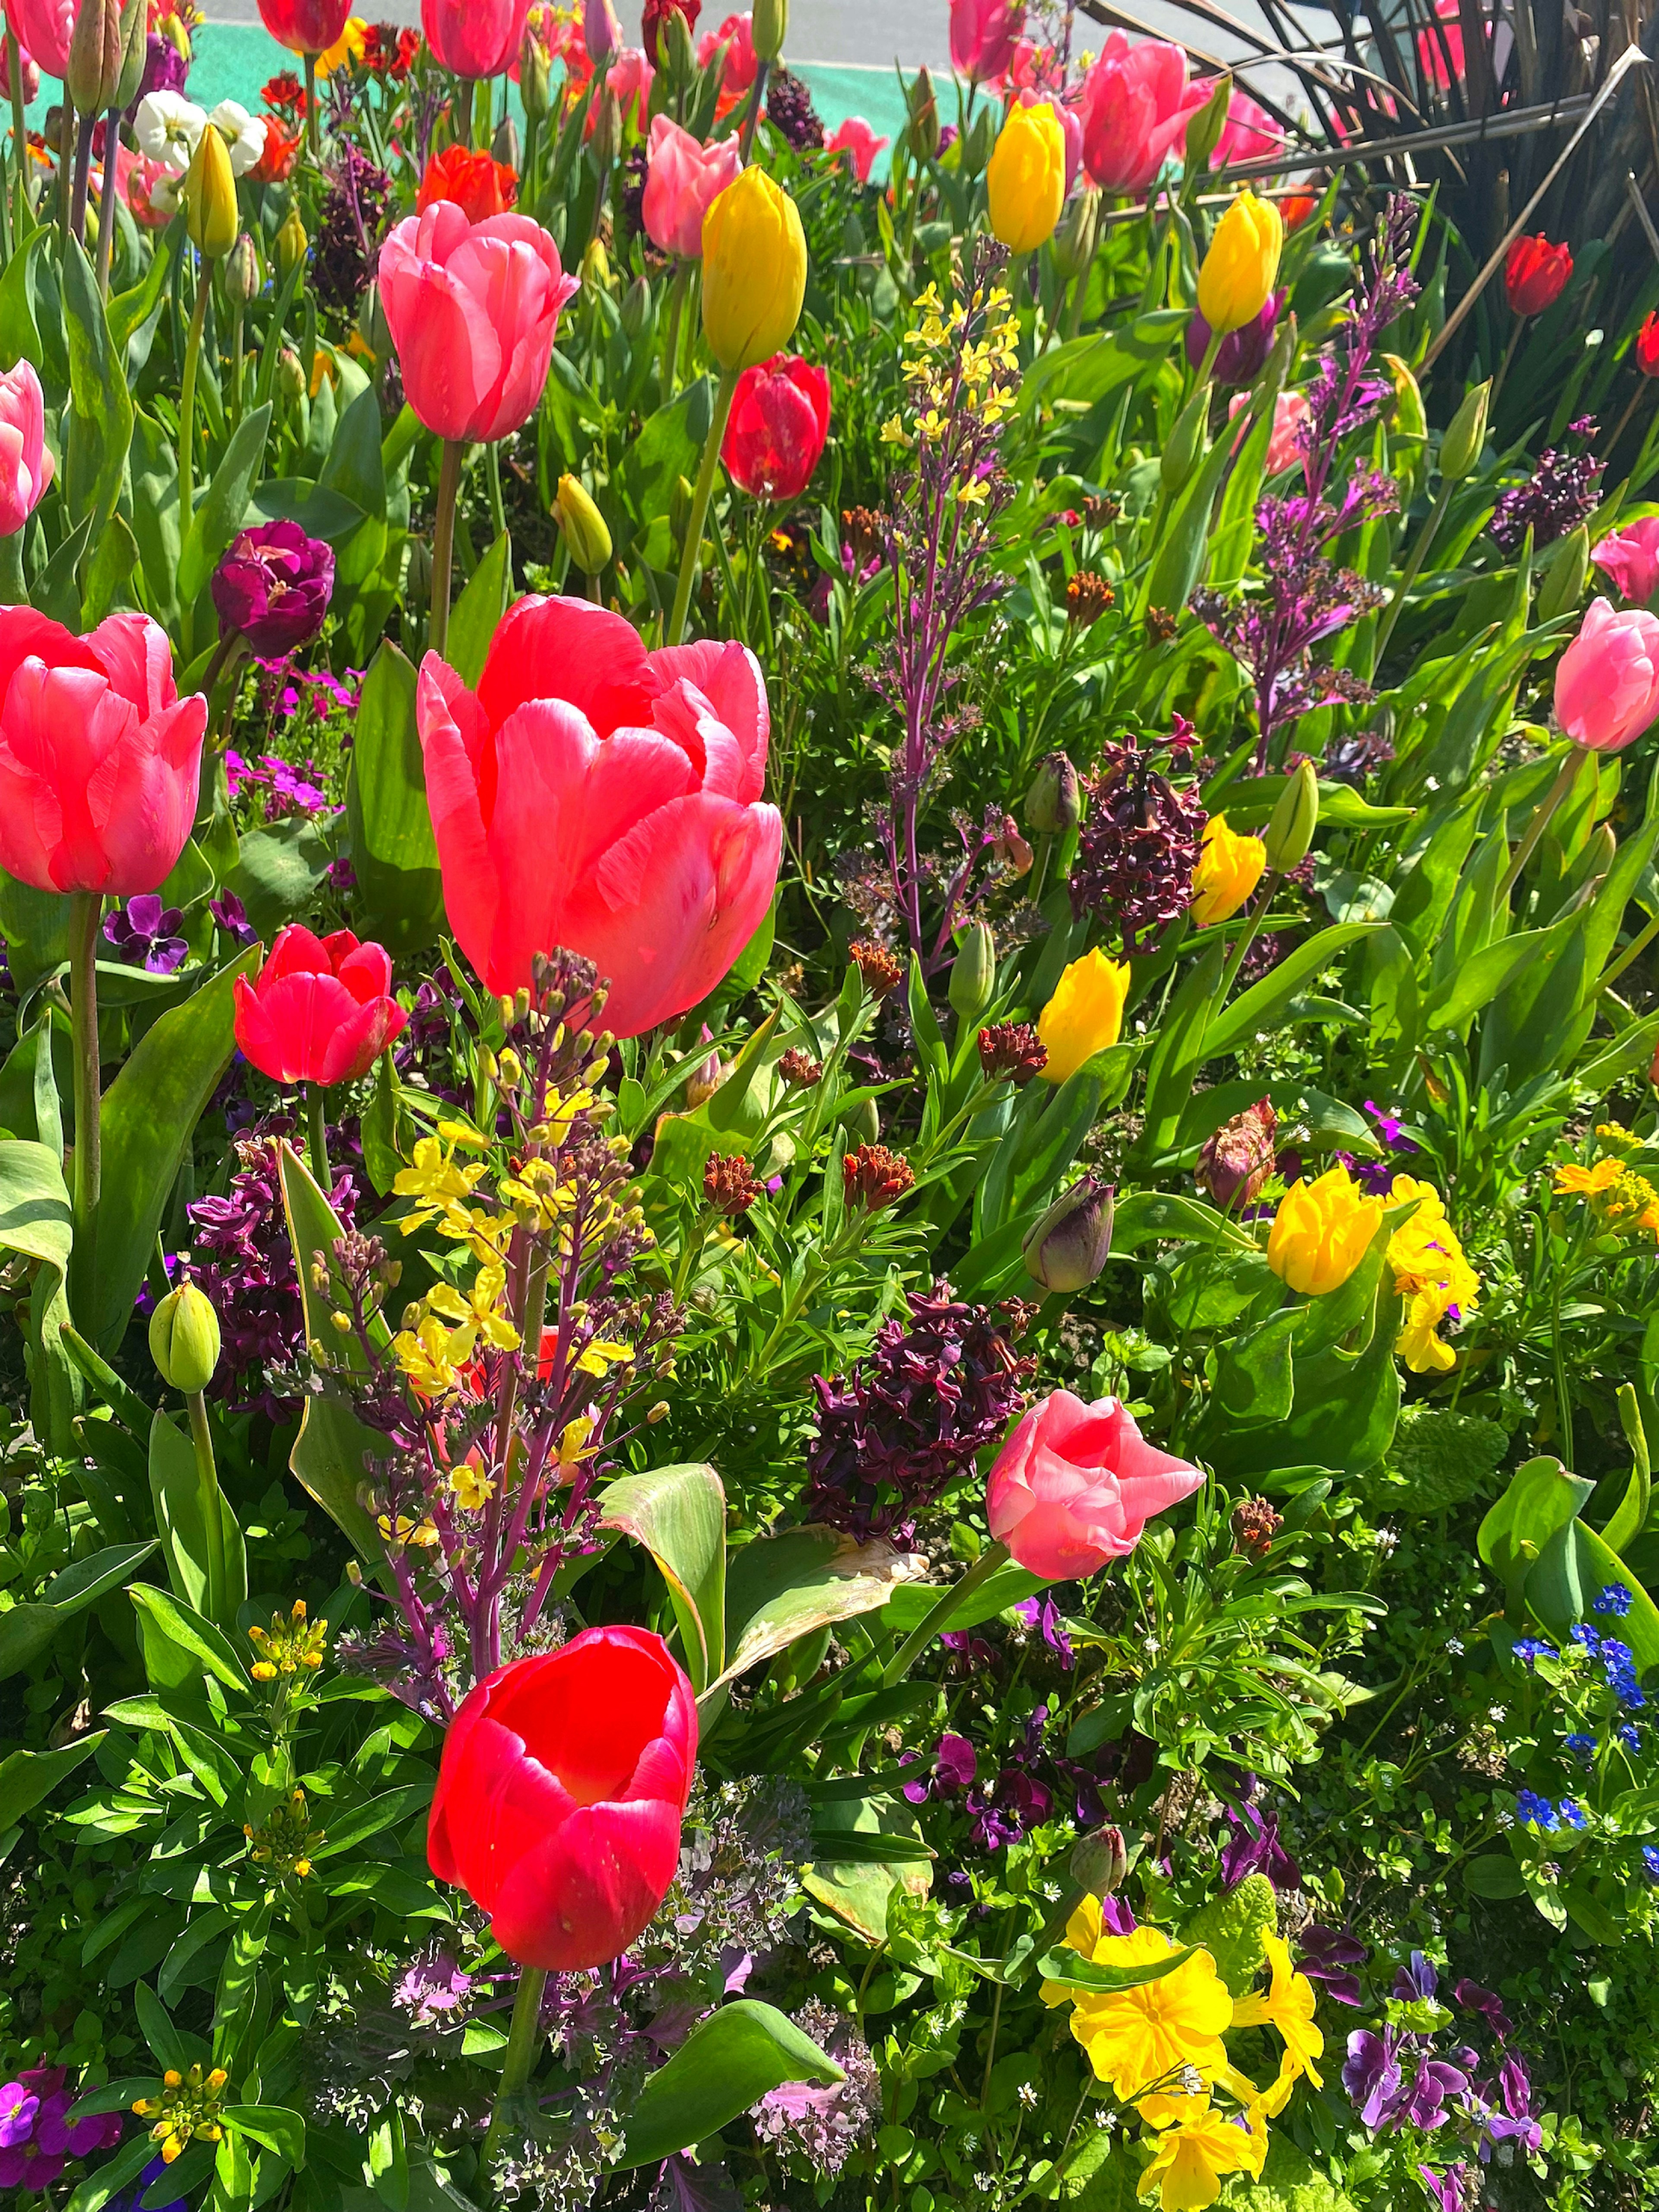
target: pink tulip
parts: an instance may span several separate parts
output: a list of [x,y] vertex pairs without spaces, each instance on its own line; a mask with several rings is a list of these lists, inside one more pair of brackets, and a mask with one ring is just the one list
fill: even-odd
[[887,136],[878,137],[864,118],[848,115],[826,143],[824,151],[832,155],[846,151],[850,155],[857,180],[861,185],[868,183],[876,155],[890,143]]
[[440,64],[456,76],[477,81],[507,70],[522,46],[530,0],[422,0],[422,27],[427,42]]
[[1643,518],[1604,538],[1592,550],[1591,559],[1612,580],[1626,600],[1641,604],[1650,600],[1659,587],[1659,514]]
[[1273,118],[1247,94],[1235,90],[1230,97],[1227,117],[1210,162],[1211,169],[1277,155],[1284,143],[1284,133]]
[[196,810],[207,702],[200,695],[178,699],[167,634],[148,616],[130,612],[113,614],[82,638],[27,606],[0,608],[0,868],[39,890],[108,892],[120,898],[157,890],[172,869],[188,839]]
[[1106,191],[1141,193],[1153,183],[1167,160],[1182,148],[1188,119],[1210,97],[1212,88],[1203,82],[1188,84],[1187,55],[1179,46],[1152,40],[1132,46],[1121,33],[1114,29],[1085,82],[1080,99],[1084,129],[1084,163],[1093,183]]
[[757,659],[741,644],[709,641],[649,653],[626,619],[586,600],[531,596],[519,599],[497,628],[476,694],[430,653],[420,670],[416,706],[428,794],[451,928],[493,994],[528,985],[533,956],[562,946],[592,959],[611,988],[602,1018],[617,1036],[635,1036],[696,1006],[727,973],[767,912],[775,887],[782,832],[778,811],[763,802],[770,714]]
[[642,198],[641,216],[647,234],[659,249],[685,259],[702,258],[703,215],[716,197],[735,179],[743,164],[736,136],[704,145],[665,114],[659,114],[651,125],[647,175]]
[[508,212],[472,225],[457,204],[443,199],[398,223],[382,246],[379,264],[380,297],[400,363],[406,397],[424,425],[447,440],[497,441],[520,428],[535,410],[545,386],[560,309],[579,288],[577,280],[565,275],[552,237],[529,218]]
[[[1304,459],[1297,434],[1310,412],[1307,395],[1298,391],[1281,391],[1275,401],[1273,420],[1264,463],[1264,473],[1271,477],[1299,465]],[[1236,417],[1249,404],[1250,394],[1243,391],[1234,395],[1229,404],[1229,419]],[[1249,433],[1241,428],[1236,445],[1242,444]]]
[[32,58],[43,74],[60,79],[65,76],[79,0],[4,0],[6,21],[25,53]]
[[1084,1576],[1134,1549],[1147,1519],[1175,1505],[1203,1484],[1201,1470],[1147,1444],[1121,1401],[1111,1397],[1089,1404],[1060,1389],[1042,1400],[1022,1418],[1002,1448],[988,1477],[988,1509],[991,1533],[1028,1571],[1057,1582]]
[[597,67],[603,67],[621,50],[623,42],[621,26],[610,0],[585,0],[583,20],[583,42],[590,62]]
[[996,83],[1006,74],[1024,24],[1024,0],[950,0],[950,51],[953,69],[975,83]]
[[1620,751],[1643,734],[1659,714],[1659,618],[1640,608],[1615,611],[1607,600],[1598,597],[1588,607],[1578,636],[1567,647],[1557,666],[1554,684],[1554,709],[1562,729],[1579,744],[1597,752]]
[[721,79],[721,98],[726,102],[740,97],[752,88],[759,66],[753,43],[751,14],[729,15],[716,29],[705,34],[697,49],[698,65],[706,70],[722,46],[727,49]]
[[[21,77],[25,105],[32,104],[39,94],[41,80],[40,69],[27,50],[21,50]],[[11,91],[9,45],[0,43],[0,99],[9,101]]]
[[[641,123],[648,112],[655,71],[642,47],[623,47],[606,71],[605,84],[617,99],[624,118],[631,101]],[[587,128],[590,134],[597,120],[597,107],[591,108]]]
[[0,536],[10,536],[21,529],[52,480],[54,463],[44,441],[44,397],[37,373],[27,359],[21,359],[13,369],[0,375]]

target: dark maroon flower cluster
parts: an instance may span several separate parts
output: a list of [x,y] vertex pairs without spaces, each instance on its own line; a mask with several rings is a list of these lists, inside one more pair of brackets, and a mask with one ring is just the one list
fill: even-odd
[[1093,915],[1117,933],[1126,956],[1143,948],[1143,942],[1185,914],[1191,902],[1192,875],[1206,817],[1198,790],[1176,791],[1164,772],[1168,757],[1155,750],[1142,751],[1133,733],[1104,748],[1098,769],[1085,784],[1089,802],[1069,885],[1073,916]]
[[313,268],[315,289],[325,305],[355,316],[361,295],[369,283],[392,202],[390,177],[344,138],[338,139],[339,159],[324,199]]
[[786,68],[775,67],[769,76],[766,107],[767,118],[797,154],[822,149],[826,141],[823,127],[805,82]]
[[884,1323],[869,1351],[844,1377],[812,1379],[818,1402],[818,1434],[808,1450],[807,1518],[848,1529],[862,1540],[879,1535],[903,1549],[913,1544],[917,1520],[951,1482],[969,1472],[978,1452],[1000,1437],[1022,1405],[1035,1362],[1018,1356],[1013,1345],[1036,1308],[1013,1300],[997,1310],[957,1301],[942,1279],[929,1294],[912,1297],[908,1325],[894,1317]]
[[[1528,529],[1532,530],[1534,551],[1553,544],[1585,521],[1597,504],[1605,464],[1588,450],[1575,453],[1553,447],[1545,449],[1531,477],[1524,483],[1504,490],[1498,498],[1490,526],[1491,534],[1503,553],[1509,557],[1519,551]],[[1597,427],[1594,418],[1583,417],[1569,425],[1569,434],[1593,439]]]

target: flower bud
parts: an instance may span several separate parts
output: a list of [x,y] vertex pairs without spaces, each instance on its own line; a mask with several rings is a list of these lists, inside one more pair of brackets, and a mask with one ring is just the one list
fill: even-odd
[[237,239],[226,262],[224,281],[227,295],[233,304],[245,306],[256,298],[261,287],[258,254],[253,238],[244,231]]
[[711,202],[702,222],[703,325],[710,351],[729,374],[766,361],[786,346],[799,320],[805,289],[806,248],[800,217],[793,202],[764,170],[747,167]]
[[1100,194],[1086,188],[1074,194],[1064,220],[1054,234],[1051,249],[1057,275],[1068,284],[1082,276],[1092,262],[1097,241]]
[[1013,106],[1007,113],[987,167],[988,210],[992,230],[998,240],[1015,253],[1030,252],[1043,245],[1054,232],[1063,205],[1066,179],[1066,146],[1063,129],[1051,104],[1040,102],[1030,107]]
[[621,325],[631,344],[637,345],[653,329],[653,292],[649,280],[641,274],[631,282],[623,297],[620,312]]
[[1384,354],[1380,357],[1389,372],[1395,388],[1395,402],[1392,429],[1395,436],[1416,441],[1426,439],[1426,416],[1419,386],[1409,364],[1400,355]]
[[878,1142],[881,1133],[878,1112],[874,1098],[866,1097],[857,1103],[844,1117],[850,1140],[855,1140],[860,1145],[873,1145]]
[[285,346],[279,352],[276,367],[276,386],[283,398],[290,404],[296,404],[305,394],[306,384],[303,366],[296,351],[292,347]]
[[575,477],[568,473],[560,478],[553,511],[568,544],[573,562],[583,575],[599,575],[612,557],[612,540],[603,515],[586,489]]
[[296,204],[292,206],[276,235],[276,251],[278,270],[284,283],[297,264],[304,260],[308,251],[309,240]]
[[611,265],[607,252],[602,240],[596,237],[590,243],[584,253],[581,264],[581,276],[584,285],[596,291],[609,290],[611,277]]
[[997,960],[994,938],[988,926],[981,921],[969,925],[951,970],[948,989],[949,1003],[965,1023],[975,1020],[988,1002],[994,988]]
[[1201,177],[1208,167],[1226,124],[1233,88],[1231,76],[1223,73],[1214,80],[1212,92],[1204,106],[1192,116],[1186,131],[1182,164],[1183,175]]
[[782,53],[788,27],[788,0],[754,0],[750,26],[751,44],[757,60],[769,64],[776,61]]
[[616,158],[621,135],[621,114],[617,98],[608,84],[601,93],[594,112],[595,118],[590,149],[602,179],[607,174]]
[[1212,388],[1206,381],[1197,387],[1182,410],[1165,444],[1160,465],[1160,480],[1165,494],[1172,500],[1181,491],[1208,449],[1207,423]]
[[671,82],[679,87],[690,84],[696,72],[696,59],[689,22],[681,9],[675,7],[658,30],[658,43]]
[[585,0],[583,23],[583,40],[588,58],[596,70],[604,68],[621,51],[623,33],[611,0]]
[[1541,623],[1576,610],[1582,599],[1589,571],[1590,556],[1588,526],[1583,522],[1550,549],[1536,602],[1536,616]]
[[1442,478],[1448,483],[1456,483],[1468,475],[1478,464],[1486,440],[1492,382],[1490,378],[1467,393],[1443,436],[1439,459]]
[[149,1337],[150,1353],[163,1382],[189,1395],[203,1391],[213,1376],[220,1358],[221,1334],[216,1313],[211,1302],[196,1285],[187,1282],[160,1300],[149,1321]]
[[491,155],[495,161],[510,168],[516,173],[521,167],[521,154],[516,122],[510,112],[504,114],[495,128],[491,143]]
[[1263,1498],[1253,1497],[1240,1501],[1231,1516],[1230,1524],[1236,1551],[1242,1556],[1258,1562],[1267,1558],[1283,1524],[1283,1516]]
[[1124,1836],[1117,1826],[1108,1824],[1078,1840],[1070,1856],[1069,1868],[1073,1878],[1089,1893],[1102,1899],[1115,1894],[1128,1871]]
[[122,51],[119,77],[110,106],[123,110],[132,106],[138,96],[148,60],[148,0],[125,0],[121,15]]
[[1279,874],[1288,874],[1300,866],[1310,850],[1318,822],[1320,801],[1317,778],[1312,763],[1305,759],[1297,766],[1276,805],[1263,836],[1269,868]]
[[940,137],[940,126],[934,86],[925,64],[914,79],[908,94],[909,131],[911,149],[920,161],[933,161],[938,151]]
[[533,28],[527,28],[520,50],[519,64],[520,90],[526,117],[538,119],[548,114],[550,106],[550,62],[545,48]]
[[[685,1097],[688,1111],[695,1111],[715,1095],[729,1070],[715,1051],[712,1050],[694,1067],[686,1079]],[[704,1024],[703,1039],[708,1042],[710,1033]]]
[[1057,750],[1048,754],[1039,765],[1025,799],[1024,812],[1027,827],[1044,834],[1062,834],[1076,825],[1081,815],[1081,794],[1078,771],[1064,751]]
[[237,238],[239,218],[235,181],[226,140],[217,127],[210,124],[204,128],[186,174],[185,191],[189,236],[204,258],[216,261],[228,253]]
[[1204,1142],[1194,1171],[1197,1188],[1224,1212],[1251,1204],[1274,1170],[1277,1117],[1270,1100],[1264,1097],[1222,1125]]
[[1067,1293],[1085,1289],[1098,1277],[1111,1253],[1115,1190],[1094,1176],[1085,1176],[1061,1194],[1030,1231],[1022,1248],[1026,1271],[1046,1291]]
[[100,114],[111,106],[118,87],[124,56],[120,0],[80,0],[75,15],[64,80],[70,99],[82,114]]

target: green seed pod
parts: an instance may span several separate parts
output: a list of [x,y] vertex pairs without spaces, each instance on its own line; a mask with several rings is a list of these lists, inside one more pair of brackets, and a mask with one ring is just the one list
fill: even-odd
[[152,1358],[163,1382],[189,1395],[203,1391],[214,1376],[220,1357],[222,1332],[213,1304],[196,1285],[187,1282],[161,1298],[151,1316],[148,1336]]
[[1081,815],[1081,793],[1078,771],[1064,751],[1057,750],[1048,755],[1040,763],[1024,801],[1025,827],[1043,834],[1062,834],[1076,825]]

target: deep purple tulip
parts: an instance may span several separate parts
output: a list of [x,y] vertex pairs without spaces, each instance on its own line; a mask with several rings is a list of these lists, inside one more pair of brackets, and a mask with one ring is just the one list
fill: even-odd
[[[1288,294],[1283,289],[1271,294],[1255,320],[1228,334],[1221,342],[1212,372],[1215,381],[1242,387],[1252,384],[1265,365]],[[1195,312],[1187,325],[1184,342],[1188,362],[1195,370],[1201,368],[1212,336],[1211,326],[1202,315]]]
[[245,531],[236,538],[212,579],[211,591],[223,631],[240,635],[257,657],[279,659],[310,641],[321,629],[331,598],[335,562],[331,546],[309,537],[293,520],[281,520]]

